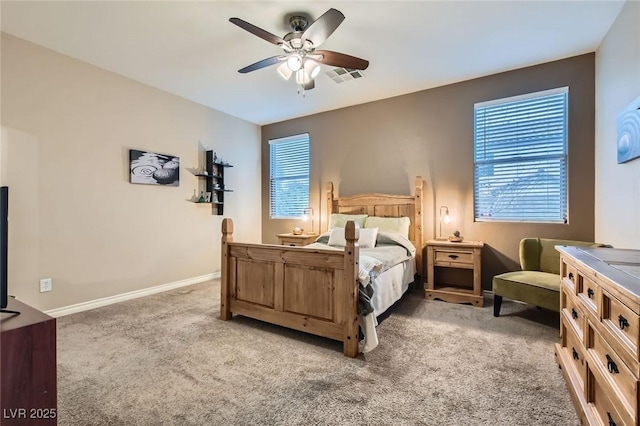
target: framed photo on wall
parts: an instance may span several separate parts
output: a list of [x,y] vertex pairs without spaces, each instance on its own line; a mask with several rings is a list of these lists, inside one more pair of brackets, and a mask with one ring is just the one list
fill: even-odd
[[179,186],[179,170],[180,162],[179,157],[165,154],[155,153],[132,149],[129,150],[130,164],[130,183],[158,185],[173,186]]
[[617,158],[619,164],[627,162],[640,157],[640,96],[618,114],[617,121]]

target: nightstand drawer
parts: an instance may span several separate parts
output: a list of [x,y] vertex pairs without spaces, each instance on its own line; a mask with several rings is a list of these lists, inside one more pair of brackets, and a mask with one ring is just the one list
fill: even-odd
[[281,245],[298,246],[300,246],[305,245],[303,241],[299,239],[295,239],[291,238],[281,237],[280,240]]
[[447,264],[466,264],[473,265],[473,251],[455,250],[444,250],[436,249],[434,252],[434,261],[437,266],[447,266]]
[[281,245],[292,246],[304,246],[313,243],[317,239],[318,235],[316,234],[303,234],[299,235],[291,234],[278,234],[277,237]]

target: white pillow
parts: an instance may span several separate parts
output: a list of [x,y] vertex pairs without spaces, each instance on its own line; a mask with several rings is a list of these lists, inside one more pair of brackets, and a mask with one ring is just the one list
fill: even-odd
[[380,232],[391,232],[400,234],[406,238],[409,236],[410,218],[408,217],[382,217],[370,216],[366,218],[365,224],[365,228],[378,228]]
[[330,216],[330,219],[328,229],[337,228],[344,228],[347,221],[352,220],[356,221],[360,227],[364,229],[365,221],[368,215],[366,214],[343,214],[335,213]]
[[346,246],[345,229],[336,227],[331,229],[328,244],[329,246],[333,246],[342,247]]
[[363,228],[359,230],[359,240],[358,240],[360,248],[372,248],[376,246],[377,235],[378,233],[378,228]]
[[[377,228],[363,228],[359,230],[359,240],[358,240],[360,248],[371,248],[375,247],[377,238],[378,230]],[[346,246],[345,232],[345,228],[334,228],[330,231],[330,235],[328,243],[329,246],[343,247]]]

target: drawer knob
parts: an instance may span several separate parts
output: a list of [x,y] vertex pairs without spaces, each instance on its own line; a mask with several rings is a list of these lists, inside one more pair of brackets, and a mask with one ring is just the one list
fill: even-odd
[[619,371],[616,364],[608,354],[606,354],[607,364],[607,368],[610,374],[617,374],[620,372]]
[[613,420],[610,413],[611,412],[607,412],[607,414],[609,426],[616,426],[616,424]]
[[572,272],[571,271],[568,275],[568,278],[572,281],[574,281],[574,276]]
[[573,359],[575,360],[579,360],[579,355],[575,348],[572,348]]
[[454,254],[450,254],[449,256],[448,254],[448,257],[454,260],[458,258],[459,256]]
[[619,315],[618,318],[619,324],[619,328],[622,330],[626,329],[625,328],[625,327],[629,327],[629,323],[626,318],[621,315]]
[[594,296],[594,291],[590,288],[588,288],[587,293],[588,297],[591,298]]
[[571,311],[571,312],[573,319],[577,319],[578,318],[578,314],[576,310],[573,307]]

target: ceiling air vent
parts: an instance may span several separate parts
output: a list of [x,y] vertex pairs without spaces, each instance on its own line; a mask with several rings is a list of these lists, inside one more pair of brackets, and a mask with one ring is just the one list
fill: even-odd
[[365,77],[361,70],[350,69],[344,68],[335,68],[325,73],[336,83],[340,83],[360,78]]

